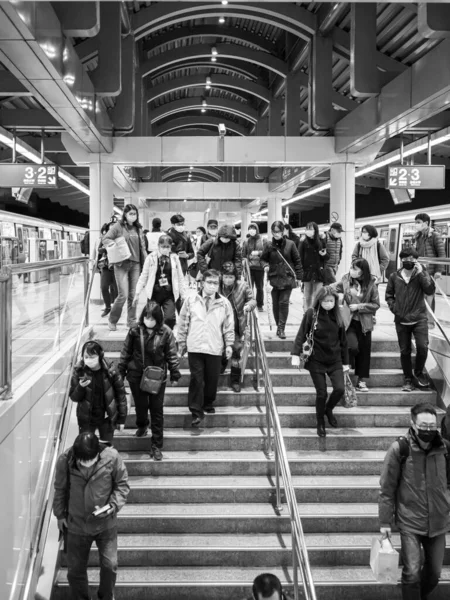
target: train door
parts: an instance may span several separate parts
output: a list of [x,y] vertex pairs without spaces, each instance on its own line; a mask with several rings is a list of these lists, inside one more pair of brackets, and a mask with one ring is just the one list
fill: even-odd
[[16,224],[15,228],[16,230],[16,234],[18,241],[18,262],[21,263],[26,262],[26,246],[24,242],[24,233],[23,229],[24,229],[22,224]]
[[[446,258],[450,258],[450,223],[441,221],[439,222],[434,222],[434,228],[442,237],[444,244],[445,250],[445,254]],[[442,277],[439,281],[439,285],[444,292],[448,295],[450,294],[450,265],[446,265],[445,269],[442,272]]]
[[389,229],[386,247],[389,255],[389,264],[386,270],[385,274],[385,278],[389,279],[390,274],[397,270],[398,245],[399,237],[399,224],[389,225]]

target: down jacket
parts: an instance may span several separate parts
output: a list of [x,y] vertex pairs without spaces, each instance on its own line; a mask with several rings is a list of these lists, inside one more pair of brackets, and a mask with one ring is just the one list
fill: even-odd
[[[416,234],[414,246],[420,257],[429,258],[446,258],[444,243],[442,236],[432,228],[430,226],[426,232],[420,232]],[[437,272],[445,271],[445,265],[429,264],[427,266],[427,270],[432,276]]]
[[311,241],[307,236],[305,239],[300,242],[299,249],[300,260],[303,273],[302,282],[320,281],[324,282],[324,266],[329,257],[327,253],[322,256],[318,252],[326,248],[324,240],[321,240],[319,248],[316,248],[314,241]]
[[246,323],[246,315],[244,312],[244,307],[248,305],[252,312],[256,307],[256,301],[253,297],[253,294],[251,289],[247,283],[243,281],[236,281],[233,287],[227,293],[222,285],[221,293],[230,303],[238,315],[239,323],[238,332],[239,330],[239,336],[243,336],[244,334]]
[[386,455],[380,480],[379,511],[380,527],[390,527],[394,521],[399,530],[429,537],[434,537],[448,531],[450,524],[449,514],[450,508],[450,491],[447,484],[450,479],[447,473],[448,463],[446,458],[447,450],[441,436],[437,435],[430,450],[425,452],[416,440],[415,432],[411,428],[406,436],[410,445],[410,452],[402,466],[399,441],[393,442]]
[[[261,263],[260,257],[267,246],[267,241],[261,237],[257,224],[252,223],[252,227],[255,227],[257,232],[255,236],[251,236],[244,240],[242,247],[242,258],[248,259],[249,265],[251,270],[257,270],[261,271],[264,267]],[[257,255],[253,255],[252,256],[253,252],[257,252]]]
[[[113,425],[125,423],[127,414],[127,403],[124,383],[122,378],[112,365],[103,360],[102,366],[104,398],[105,410]],[[86,425],[91,422],[91,414],[93,406],[92,387],[92,383],[85,387],[81,386],[79,382],[83,378],[85,374],[89,377],[93,372],[80,361],[73,370],[69,394],[70,399],[78,404],[77,409],[77,418],[80,426]]]
[[[155,282],[159,268],[158,263],[160,255],[158,251],[155,251],[148,255],[144,264],[143,269],[138,281],[135,294],[138,296],[145,287],[146,294],[148,299],[152,298]],[[171,252],[170,258],[172,277],[172,289],[175,301],[177,301],[180,296],[183,301],[184,300],[185,294],[185,285],[184,276],[180,260],[177,254]]]
[[427,319],[427,309],[425,305],[425,295],[433,295],[435,291],[435,285],[428,272],[424,269],[419,273],[414,270],[408,284],[402,276],[402,268],[396,272],[391,274],[388,281],[385,298],[390,310],[395,316],[395,323],[413,323]]
[[174,335],[172,331],[168,326],[163,324],[160,328],[151,330],[144,327],[137,326],[130,329],[126,337],[119,360],[118,369],[122,377],[126,377],[130,380],[140,380],[144,371],[141,346],[141,339],[140,334],[142,329],[144,340],[145,366],[155,366],[164,369],[167,377],[167,369],[170,369],[171,381],[178,381],[181,376],[179,369],[179,359]]
[[233,310],[229,301],[217,293],[214,297],[207,312],[205,299],[201,293],[187,298],[182,307],[179,318],[177,339],[180,350],[187,349],[188,352],[215,355],[222,355],[225,346],[233,346],[235,339],[235,331]]
[[264,266],[268,266],[268,278],[271,286],[275,289],[291,289],[296,287],[296,281],[301,280],[302,274],[301,264],[299,254],[294,242],[284,237],[278,244],[273,241],[267,245],[261,256],[261,261]]
[[[209,269],[214,269],[220,272],[222,267],[225,262],[231,262],[235,265],[237,278],[240,279],[242,271],[242,256],[241,249],[236,239],[236,232],[234,227],[230,225],[224,225],[219,228],[218,236],[209,240],[202,245],[197,254],[197,260],[199,269],[202,274]],[[220,237],[227,237],[231,240],[225,244],[220,241]],[[211,257],[208,265],[207,257]]]
[[343,242],[341,238],[335,238],[331,236],[329,230],[325,235],[323,239],[324,245],[326,247],[328,258],[325,263],[327,267],[331,267],[335,274],[338,268],[342,258],[343,246]]
[[[378,288],[375,282],[372,280],[369,284],[369,286],[360,304],[360,307],[357,312],[360,320],[363,333],[374,330],[373,316],[380,307],[380,302]],[[340,282],[332,285],[333,289],[344,295],[344,300],[348,306],[356,301],[350,292],[351,284],[349,274],[345,274]]]
[[[86,475],[79,469],[71,448],[60,455],[57,461],[54,488],[53,512],[57,519],[67,518],[68,529],[71,533],[92,536],[117,526],[117,514],[125,504],[130,490],[127,471],[122,459],[118,452],[109,444],[101,442],[99,459],[90,475]],[[97,505],[101,507],[109,503],[114,507],[114,511],[109,517],[99,518],[91,515]]]

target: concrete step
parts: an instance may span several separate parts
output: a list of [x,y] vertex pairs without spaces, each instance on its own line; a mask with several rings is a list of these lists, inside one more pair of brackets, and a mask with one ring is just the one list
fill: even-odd
[[[347,409],[339,405],[334,412],[340,426],[345,428],[354,427],[403,427],[408,428],[410,423],[410,414],[408,410],[402,407],[392,407],[366,406]],[[264,427],[266,423],[266,413],[263,407],[228,407],[217,407],[216,413],[209,417],[210,427]],[[315,407],[309,406],[279,406],[278,411],[282,427],[292,427],[299,428],[316,426],[316,414]],[[193,417],[187,407],[164,407],[164,422],[166,428],[189,428]],[[126,428],[135,428],[135,410],[133,406],[127,416]],[[446,414],[442,410],[442,415]]]
[[[287,450],[333,451],[338,450],[387,450],[390,444],[398,437],[405,434],[405,428],[384,427],[376,428],[342,428],[332,429],[327,427],[327,438],[319,438],[315,428],[281,428]],[[164,448],[168,450],[187,451],[221,450],[238,451],[256,451],[264,448],[265,434],[263,428],[253,428],[239,427],[235,428],[223,427],[212,427],[212,415],[207,415],[200,429],[187,428],[164,429]],[[137,438],[128,431],[115,433],[114,446],[120,451],[149,451],[150,437]]]
[[[248,567],[252,566],[269,567],[288,567],[292,565],[292,542],[290,534],[194,534],[122,534],[118,536],[118,555],[120,568],[138,566],[175,566]],[[311,565],[316,566],[366,566],[369,562],[372,539],[378,532],[372,533],[306,534],[305,538]],[[98,549],[93,546],[89,559],[89,566],[99,566]],[[447,566],[450,562],[450,536],[447,536],[447,546],[444,562]],[[400,549],[400,536],[394,533],[392,540],[395,548]],[[62,555],[62,565],[66,566],[65,555]]]
[[[429,389],[419,390],[409,393],[402,392],[400,387],[372,387],[372,382],[368,380],[369,392],[365,393],[358,393],[358,406],[399,406],[410,407],[422,400],[432,403],[436,403],[436,391]],[[241,393],[235,393],[228,389],[219,390],[215,402],[215,406],[265,406],[264,390],[261,386],[259,393],[252,387],[242,387]],[[297,388],[282,386],[273,387],[277,406],[289,405],[302,406],[315,406],[316,392],[310,381],[305,387]],[[166,387],[164,406],[186,406],[188,390],[186,386],[169,387]]]
[[[147,567],[140,567],[119,569],[115,595],[117,600],[174,600],[229,600],[233,598],[246,598],[250,596],[253,579],[261,572],[261,567],[191,567]],[[400,600],[401,596],[400,586],[379,584],[375,579],[370,568],[361,566],[352,568],[342,567],[313,567],[312,574],[319,600]],[[433,596],[433,600],[447,600],[450,592],[450,567],[443,568],[440,584]],[[286,590],[292,590],[293,575],[291,569],[283,567],[269,569],[273,574],[277,575]],[[56,600],[65,600],[67,592],[66,570],[61,570],[57,581]],[[89,580],[96,586],[99,582],[99,569],[88,569]]]
[[[162,476],[130,476],[129,481],[131,491],[128,499],[129,503],[208,503],[256,503],[275,502],[275,479],[271,476]],[[334,502],[338,503],[359,502],[364,503],[377,501],[379,493],[379,476],[292,476],[297,502],[310,503]],[[281,500],[284,501],[284,493]]]
[[[149,452],[121,452],[130,476],[140,475],[165,476],[225,475],[244,476],[258,476],[262,475],[275,476],[274,459],[268,459],[262,451],[254,452],[224,451],[204,451],[200,452],[186,451],[163,451],[163,461],[154,461]],[[314,452],[308,451],[288,451],[288,458],[292,475],[335,475],[374,475],[379,476],[386,451],[350,451]]]

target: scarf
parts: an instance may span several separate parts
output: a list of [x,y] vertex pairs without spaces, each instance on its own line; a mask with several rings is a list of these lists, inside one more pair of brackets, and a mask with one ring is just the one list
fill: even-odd
[[377,282],[381,280],[381,272],[378,255],[378,238],[374,237],[369,240],[359,240],[360,250],[360,256],[366,260],[369,264],[370,271],[371,275],[376,277]]

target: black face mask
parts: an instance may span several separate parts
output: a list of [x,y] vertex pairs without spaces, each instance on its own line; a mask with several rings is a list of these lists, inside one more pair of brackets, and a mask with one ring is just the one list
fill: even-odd
[[432,443],[437,435],[437,431],[431,431],[427,430],[427,431],[418,430],[417,435],[417,436],[422,442],[427,443]]
[[413,270],[416,263],[408,261],[404,261],[403,264],[403,268],[407,270]]

